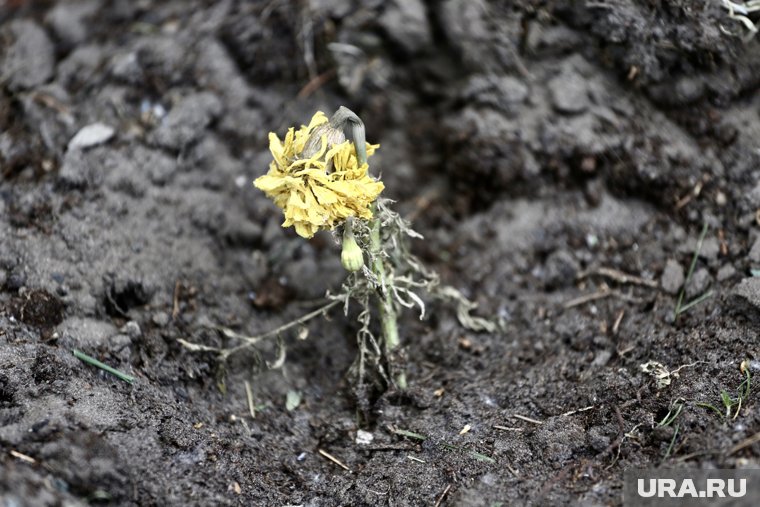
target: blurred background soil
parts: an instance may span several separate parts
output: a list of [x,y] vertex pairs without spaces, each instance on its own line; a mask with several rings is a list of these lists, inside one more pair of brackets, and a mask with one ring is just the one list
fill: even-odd
[[[624,1],[345,0],[199,1],[117,0],[13,1],[0,6],[0,500],[4,506],[105,505],[457,505],[621,505],[623,470],[659,466],[758,467],[760,415],[754,390],[725,417],[721,389],[738,400],[741,381],[759,372],[760,278],[751,275],[760,265],[760,64],[757,41],[743,42],[744,28],[714,1]],[[311,322],[307,339],[285,335],[288,355],[283,368],[261,373],[252,354],[240,354],[221,372],[212,355],[188,353],[176,340],[231,346],[208,325],[217,323],[249,335],[270,329],[307,311],[344,279],[337,247],[328,233],[307,242],[279,226],[283,217],[250,183],[268,168],[267,133],[307,122],[315,110],[349,106],[365,120],[369,141],[382,144],[373,165],[399,209],[425,237],[413,249],[448,282],[479,303],[479,314],[503,320],[505,332],[475,335],[458,326],[453,308],[434,305],[424,322],[409,313],[401,320],[410,389],[374,398],[369,419],[360,419],[346,373],[356,354],[354,314]],[[74,358],[74,347],[137,377],[131,386]],[[674,312],[684,283],[684,303],[698,301],[675,318]],[[687,284],[688,268],[704,227],[707,231]],[[249,414],[244,382],[250,382],[257,411]],[[660,363],[661,383],[640,365]],[[285,408],[288,391],[300,394],[299,406]],[[320,449],[337,458],[349,471],[324,457]]]

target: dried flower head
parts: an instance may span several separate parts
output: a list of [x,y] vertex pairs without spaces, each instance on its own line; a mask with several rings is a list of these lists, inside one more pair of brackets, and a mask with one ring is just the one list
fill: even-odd
[[[253,184],[265,193],[285,214],[284,228],[292,226],[301,237],[310,238],[319,230],[331,229],[345,221],[349,217],[372,219],[371,205],[385,187],[381,182],[377,181],[368,174],[368,163],[359,165],[353,141],[346,140],[341,128],[331,123],[323,112],[319,111],[313,117],[308,126],[303,126],[297,131],[291,127],[282,142],[274,132],[269,134],[270,150],[273,157],[268,173],[256,179]],[[372,155],[379,145],[366,144],[367,157]]]

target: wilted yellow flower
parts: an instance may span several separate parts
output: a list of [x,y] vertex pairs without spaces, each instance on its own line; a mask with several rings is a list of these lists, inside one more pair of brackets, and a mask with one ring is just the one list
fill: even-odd
[[[313,116],[308,126],[303,126],[297,131],[291,127],[282,142],[274,132],[269,134],[270,150],[273,157],[268,173],[256,179],[253,184],[261,190],[283,210],[285,217],[283,227],[295,226],[296,233],[305,238],[311,238],[318,230],[334,228],[351,216],[364,219],[372,219],[371,205],[384,188],[383,183],[375,180],[368,174],[368,163],[359,166],[353,142],[345,140],[343,132],[331,127],[325,114],[320,111]],[[367,156],[371,156],[379,146],[366,143]]]

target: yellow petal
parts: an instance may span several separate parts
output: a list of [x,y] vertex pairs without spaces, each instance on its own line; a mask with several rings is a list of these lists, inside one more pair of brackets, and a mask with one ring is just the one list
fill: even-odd
[[270,175],[264,175],[254,180],[254,186],[260,190],[268,194],[276,193],[279,190],[285,185],[284,179],[282,178]]
[[329,121],[325,113],[321,111],[317,111],[313,116],[307,128],[311,131],[318,126],[328,122]]
[[308,224],[299,222],[295,224],[295,229],[297,234],[302,237],[308,239],[312,238],[316,231]]
[[275,160],[279,165],[283,165],[284,146],[278,137],[274,132],[269,132],[269,148],[272,155]]
[[289,198],[287,204],[288,207],[294,207],[302,209],[308,209],[307,205],[301,196],[299,190],[291,190]]
[[311,190],[314,194],[318,202],[323,205],[332,204],[338,201],[338,196],[333,192],[327,188],[324,187],[317,184],[311,184],[310,187]]

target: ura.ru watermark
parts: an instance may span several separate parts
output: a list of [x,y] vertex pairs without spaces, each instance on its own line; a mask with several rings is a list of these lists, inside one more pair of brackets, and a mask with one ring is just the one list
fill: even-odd
[[685,479],[680,482],[674,479],[639,479],[637,481],[637,494],[643,498],[657,497],[684,498],[721,498],[732,497],[737,498],[746,496],[746,478],[734,479],[707,478],[704,484],[704,489],[700,489],[692,479]]
[[690,507],[730,505],[735,507],[760,505],[760,469],[723,469],[707,470],[685,469],[671,470],[658,469],[654,470],[631,470],[626,472],[624,488],[624,506],[629,507],[680,507]]

